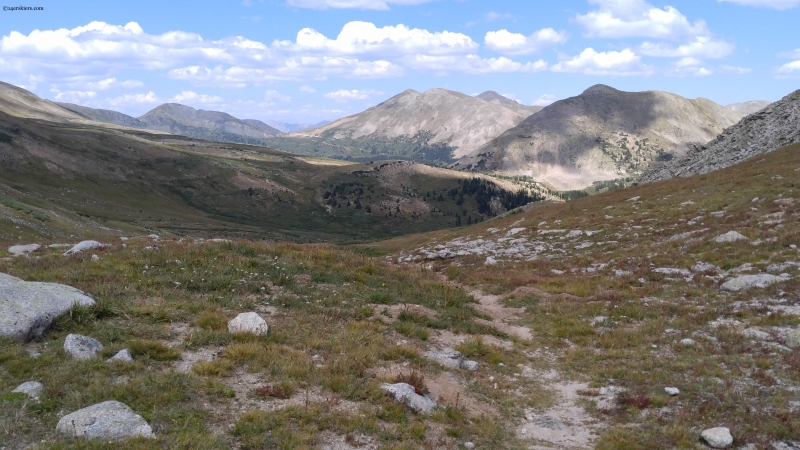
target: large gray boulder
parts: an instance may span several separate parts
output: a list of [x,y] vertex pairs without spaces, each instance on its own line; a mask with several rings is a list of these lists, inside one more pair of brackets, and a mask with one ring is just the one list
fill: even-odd
[[95,304],[94,300],[78,289],[63,284],[39,282],[28,282],[0,272],[0,336],[16,338],[27,342],[34,337],[42,334],[53,322],[57,317],[69,311],[73,305],[89,306]]
[[417,394],[414,387],[406,383],[400,383],[392,384],[384,383],[380,388],[388,393],[398,401],[404,404],[419,414],[428,415],[432,413],[436,406],[436,402],[428,396],[424,396]]
[[752,288],[764,288],[781,281],[785,281],[789,278],[768,274],[758,274],[754,275],[744,275],[733,278],[723,283],[720,289],[724,291],[734,292],[738,292]]
[[56,428],[59,432],[75,437],[95,438],[107,441],[117,441],[140,436],[147,438],[155,438],[152,429],[146,421],[125,404],[114,400],[92,405],[69,414],[60,419]]
[[69,334],[66,338],[64,344],[64,349],[67,353],[71,354],[73,358],[80,360],[87,360],[96,358],[96,353],[104,348],[100,342],[90,337],[76,334]]

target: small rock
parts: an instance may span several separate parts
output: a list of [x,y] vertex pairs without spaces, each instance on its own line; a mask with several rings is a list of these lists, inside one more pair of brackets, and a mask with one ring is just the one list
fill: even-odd
[[102,248],[105,246],[99,242],[92,240],[87,240],[79,243],[74,246],[69,250],[67,250],[62,256],[67,256],[87,250],[97,248]]
[[770,334],[753,328],[748,328],[742,331],[742,333],[744,336],[759,340],[770,340]]
[[479,368],[479,363],[475,361],[469,360],[464,360],[461,366],[462,369],[472,371],[477,371]]
[[490,256],[489,255],[486,259],[484,264],[487,265],[495,265],[499,262],[496,259]]
[[116,354],[112,357],[105,362],[132,362],[133,360],[129,349],[123,349]]
[[99,261],[100,259],[100,257],[98,255],[94,254],[91,256],[91,260],[94,261]]
[[26,245],[18,245],[12,246],[8,248],[8,253],[14,256],[26,255],[35,251],[42,247],[40,244],[30,244]]
[[28,397],[34,400],[38,401],[41,393],[43,389],[43,385],[41,383],[34,381],[28,381],[20,385],[11,392],[16,393],[22,393],[28,395]]
[[753,275],[744,275],[733,278],[723,283],[720,289],[724,291],[734,292],[738,292],[749,289],[754,287],[759,288],[764,288],[776,283],[787,280],[789,278],[768,274],[757,274]]
[[269,328],[265,320],[255,312],[240,313],[237,317],[228,322],[228,331],[233,334],[242,333],[250,333],[258,336],[267,335]]
[[774,441],[770,443],[770,450],[800,450],[800,441],[790,441]]
[[471,442],[465,442],[463,447],[470,450],[475,449],[475,444]]
[[383,383],[381,389],[387,392],[394,397],[397,401],[401,402],[419,414],[428,415],[432,413],[436,406],[436,402],[428,396],[424,396],[417,394],[414,387],[406,383],[399,383],[393,384]]
[[796,329],[790,332],[789,332],[786,338],[785,342],[787,347],[792,348],[796,348],[800,347],[800,329]]
[[733,444],[733,438],[728,428],[724,427],[717,427],[715,428],[707,429],[702,432],[701,436],[711,448],[726,448]]
[[69,334],[66,338],[64,344],[64,350],[72,355],[73,358],[80,360],[85,360],[94,359],[96,356],[96,352],[103,349],[103,345],[98,341],[90,337],[76,334]]
[[687,346],[691,346],[695,345],[695,341],[692,339],[688,338],[684,338],[679,342],[683,345]]
[[666,387],[665,386],[664,391],[671,396],[677,396],[680,392],[678,388],[672,387]]
[[526,230],[526,228],[512,228],[507,232],[505,236],[508,237],[513,236],[521,232]]
[[737,241],[742,240],[748,240],[748,238],[741,234],[735,231],[730,231],[717,237],[713,240],[718,243],[728,243]]
[[435,361],[443,366],[453,368],[459,368],[474,371],[478,369],[479,365],[477,362],[464,359],[463,355],[457,351],[452,350],[443,352],[433,351],[425,352],[424,356]]
[[135,437],[155,438],[152,429],[146,421],[126,405],[117,401],[107,401],[75,411],[61,418],[56,427],[57,431],[76,437],[96,438],[108,441],[117,441]]

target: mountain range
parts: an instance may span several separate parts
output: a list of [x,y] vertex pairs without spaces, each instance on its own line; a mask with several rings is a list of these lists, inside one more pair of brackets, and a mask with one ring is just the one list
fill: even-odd
[[526,176],[546,183],[560,190],[580,189],[600,181],[618,179],[635,179],[648,167],[685,155],[692,145],[705,143],[742,118],[741,114],[706,99],[689,100],[674,94],[659,91],[625,92],[603,85],[594,85],[580,95],[555,102],[458,160],[453,168],[508,175]]

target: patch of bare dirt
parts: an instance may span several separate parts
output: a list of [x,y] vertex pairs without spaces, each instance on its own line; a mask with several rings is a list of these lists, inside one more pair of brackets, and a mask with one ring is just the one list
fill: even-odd
[[476,322],[491,326],[507,334],[515,336],[524,340],[532,340],[533,336],[531,331],[528,327],[513,325],[509,323],[518,320],[521,315],[525,312],[524,308],[514,308],[508,307],[502,304],[502,296],[486,294],[480,291],[472,290],[468,293],[479,301],[479,305],[475,305],[475,309],[484,314],[488,315],[493,320],[476,319]]
[[178,360],[174,364],[174,369],[182,373],[188,373],[194,364],[200,361],[211,361],[222,351],[222,347],[204,347],[194,351],[187,351],[183,352]]
[[[429,337],[429,342],[434,346],[440,349],[449,348],[453,348],[466,341],[475,338],[475,335],[457,334],[453,333],[447,330],[438,330]],[[502,339],[495,336],[487,335],[481,335],[482,342],[487,345],[490,345],[503,350],[512,350],[514,345],[512,341]]]

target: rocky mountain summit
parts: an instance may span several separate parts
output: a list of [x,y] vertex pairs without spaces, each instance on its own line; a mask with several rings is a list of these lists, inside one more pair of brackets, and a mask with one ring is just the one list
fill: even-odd
[[639,181],[643,183],[657,181],[675,177],[684,177],[706,173],[728,167],[752,157],[769,152],[800,141],[800,89],[758,112],[750,115],[735,125],[727,129],[714,140],[704,145],[694,147],[692,151],[684,157],[649,171],[642,175]]
[[147,128],[147,124],[134,117],[116,111],[103,109],[97,109],[69,103],[56,102],[54,103],[66,109],[86,117],[91,120],[95,121],[137,128]]
[[483,172],[496,172],[508,175],[525,175],[547,183],[558,189],[582,189],[597,181],[636,177],[649,167],[685,155],[693,145],[706,142],[741,119],[740,114],[706,99],[689,100],[674,94],[659,91],[625,92],[603,85],[595,85],[586,90],[582,94],[553,103],[459,160],[453,167]]
[[337,120],[323,126],[290,134],[294,138],[317,138],[322,144],[341,146],[344,153],[356,153],[372,143],[380,144],[381,140],[418,142],[423,140],[425,144],[438,144],[446,146],[448,155],[456,158],[464,156],[523,120],[531,114],[522,105],[507,99],[505,100],[518,106],[510,106],[501,102],[488,102],[484,99],[449,90],[435,88],[421,93],[410,89],[360,113]]

